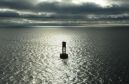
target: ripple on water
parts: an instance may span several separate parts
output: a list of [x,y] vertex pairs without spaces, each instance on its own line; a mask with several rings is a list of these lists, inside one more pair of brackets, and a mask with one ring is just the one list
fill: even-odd
[[[117,62],[119,64],[117,59],[116,59],[114,55],[120,56],[117,54],[111,55],[111,50],[114,50],[113,49],[110,45],[111,43],[106,41],[109,41],[109,37],[106,37],[105,33],[108,34],[107,32],[98,32],[94,30],[86,30],[82,29],[78,30],[78,29],[73,30],[69,29],[45,29],[47,28],[42,29],[38,28],[40,29],[22,29],[20,30],[16,29],[9,31],[9,29],[5,29],[2,33],[0,30],[0,84],[103,84],[105,83],[112,84],[113,80],[113,76],[114,77],[114,81],[117,77],[119,81],[123,81],[122,77],[117,75],[118,74],[112,75],[113,71],[115,71],[115,68],[110,65],[109,65],[111,61],[112,63],[112,64]],[[61,52],[61,46],[60,46],[62,41],[66,41],[67,43],[67,52],[69,55],[69,59],[67,60],[62,60],[58,57]],[[115,58],[114,62],[112,62],[112,58],[109,58],[110,55]],[[127,74],[125,73],[121,73],[125,75]],[[126,66],[124,68],[128,69]]]

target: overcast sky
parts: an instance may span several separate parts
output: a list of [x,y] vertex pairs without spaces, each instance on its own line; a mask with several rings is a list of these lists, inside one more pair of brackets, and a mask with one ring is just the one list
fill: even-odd
[[66,19],[72,18],[89,19],[101,19],[118,20],[128,20],[129,18],[129,0],[0,0],[0,17],[25,17],[49,18],[62,18],[60,19],[68,18]]

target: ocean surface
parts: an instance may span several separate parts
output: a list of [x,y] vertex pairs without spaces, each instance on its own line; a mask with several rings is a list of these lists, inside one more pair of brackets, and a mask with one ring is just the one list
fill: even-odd
[[[113,27],[67,27],[63,26],[65,27],[44,27],[22,28],[0,28],[0,84],[129,84],[129,26]],[[70,57],[66,60],[64,60],[60,59],[61,47],[62,41],[66,41],[67,43],[67,53]]]

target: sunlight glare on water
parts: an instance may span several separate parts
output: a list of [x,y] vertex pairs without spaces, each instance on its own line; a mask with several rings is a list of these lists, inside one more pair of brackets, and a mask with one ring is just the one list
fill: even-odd
[[[49,30],[48,32],[48,30],[40,34],[41,38],[37,40],[42,40],[42,44],[43,43],[41,46],[43,47],[43,46],[47,48],[43,48],[42,52],[39,52],[45,57],[47,58],[41,59],[43,64],[42,67],[46,67],[44,66],[48,67],[44,69],[47,69],[45,73],[45,74],[49,74],[46,76],[44,76],[48,79],[48,83],[57,84],[71,84],[72,82],[72,80],[76,79],[77,75],[77,70],[78,66],[76,58],[77,53],[75,51],[71,51],[75,48],[73,47],[72,47],[74,44],[75,43],[71,40],[75,38],[74,36],[74,32],[72,35],[67,31],[62,29],[57,29],[59,30]],[[69,55],[69,59],[65,60],[61,60],[59,57],[59,56],[61,52],[61,48],[62,44],[61,46],[62,41],[66,41],[67,43],[67,52]],[[45,45],[43,42],[44,38],[44,35],[41,35],[45,33],[45,37],[48,39],[44,39],[47,41]],[[39,69],[43,71],[45,70]],[[42,49],[40,47],[38,48]],[[71,47],[70,45],[71,44]],[[45,80],[46,82],[46,79]]]
[[[128,35],[129,37],[128,29],[112,29],[108,28],[102,29],[93,28],[95,29],[89,28],[90,29],[82,28],[30,28],[12,29],[6,28],[8,29],[0,29],[0,84],[128,84],[126,83],[122,83],[127,80],[128,80],[128,75],[129,71],[128,66],[128,54],[129,44]],[[62,41],[68,42],[67,43],[67,47],[66,51],[69,57],[67,60],[64,60],[60,59],[60,54],[62,51]]]
[[[79,31],[69,29],[57,28],[40,28],[36,29],[13,29],[11,30],[5,29],[1,31],[2,36],[0,39],[4,39],[5,40],[1,40],[1,47],[2,51],[0,52],[3,53],[3,59],[8,62],[6,62],[1,66],[6,66],[1,69],[3,70],[7,70],[0,76],[2,77],[0,82],[3,83],[9,83],[16,84],[14,83],[29,84],[63,84],[84,83],[88,82],[88,80],[89,76],[87,74],[91,72],[89,72],[90,68],[87,67],[91,65],[89,58],[90,59],[92,59],[90,53],[88,49],[93,47],[88,42],[88,36],[82,31],[78,32]],[[67,48],[66,50],[69,57],[67,60],[64,60],[60,59],[60,55],[62,48],[62,41],[66,41],[67,43]],[[1,52],[4,51],[4,47],[6,49],[7,53],[5,52]],[[9,37],[6,36],[9,34]],[[11,53],[9,55],[8,51],[9,52]],[[80,32],[81,32],[81,36],[80,33]],[[7,46],[2,46],[5,45]],[[9,62],[10,64],[7,63]]]

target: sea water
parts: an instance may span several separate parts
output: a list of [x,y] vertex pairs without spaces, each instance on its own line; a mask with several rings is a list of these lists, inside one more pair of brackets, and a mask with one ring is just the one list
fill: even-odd
[[[33,28],[1,28],[0,31],[0,84],[128,84],[129,80],[129,28],[127,27],[91,27],[82,27],[84,28],[79,27],[73,28],[75,27],[37,27]],[[60,55],[62,46],[61,45],[62,41],[68,42],[67,43],[67,53],[69,57],[68,59],[64,60],[60,59]]]

